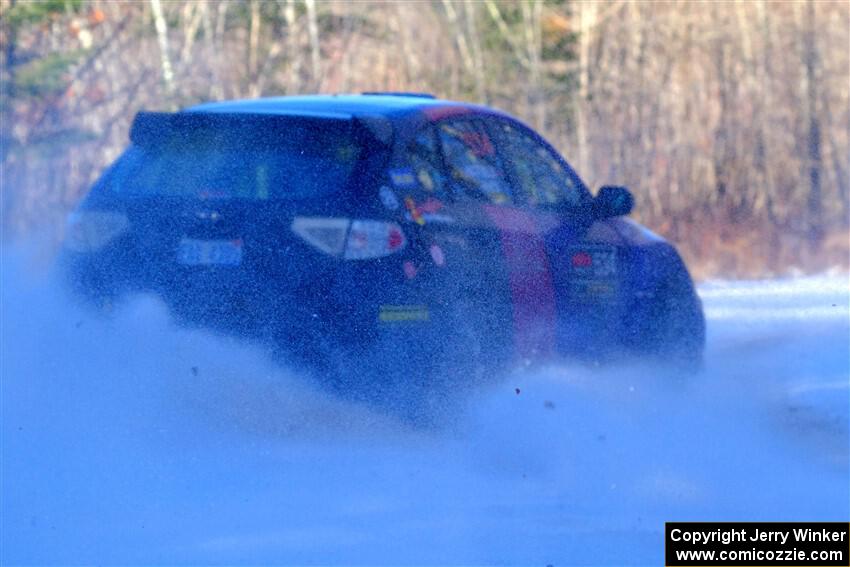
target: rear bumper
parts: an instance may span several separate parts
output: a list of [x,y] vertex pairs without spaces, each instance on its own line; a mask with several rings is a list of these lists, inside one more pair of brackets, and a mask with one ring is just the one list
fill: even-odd
[[372,263],[353,263],[341,269],[339,265],[323,269],[314,265],[305,266],[302,272],[312,272],[312,277],[297,279],[257,273],[241,273],[237,270],[158,270],[145,265],[128,266],[124,259],[108,255],[92,255],[63,252],[57,263],[63,280],[73,296],[89,307],[99,310],[104,305],[114,306],[133,294],[153,294],[162,299],[179,323],[193,327],[209,328],[229,334],[270,340],[291,354],[313,357],[321,356],[320,349],[361,350],[386,335],[401,337],[413,336],[440,323],[440,313],[423,299],[423,291],[405,282],[402,269],[392,270],[399,277],[389,277],[388,266]]

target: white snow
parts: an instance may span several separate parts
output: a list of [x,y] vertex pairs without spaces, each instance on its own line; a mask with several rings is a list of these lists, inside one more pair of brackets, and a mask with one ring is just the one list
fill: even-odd
[[850,287],[845,276],[754,282],[710,282],[701,289],[710,321],[706,369],[688,378],[640,363],[598,369],[572,364],[520,371],[480,393],[443,428],[419,430],[373,410],[329,398],[308,381],[273,363],[257,347],[174,325],[159,300],[141,296],[120,307],[111,319],[97,319],[74,308],[46,279],[29,275],[7,253],[2,276],[2,482],[0,563],[68,563],[533,564],[662,564],[664,522],[690,520],[846,520],[850,514],[848,439],[850,364]]

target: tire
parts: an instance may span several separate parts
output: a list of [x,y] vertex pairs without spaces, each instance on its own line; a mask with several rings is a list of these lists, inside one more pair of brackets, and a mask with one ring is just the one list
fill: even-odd
[[465,304],[457,304],[432,313],[432,320],[428,329],[416,330],[400,339],[386,333],[381,341],[379,358],[372,363],[377,373],[374,391],[386,393],[379,401],[383,403],[390,402],[390,410],[407,421],[430,427],[444,422],[464,404],[470,390],[481,382],[485,373],[484,348],[481,333]]
[[702,369],[704,358],[705,336],[705,322],[700,299],[693,293],[687,297],[677,296],[671,298],[667,305],[668,313],[667,334],[662,351],[673,365],[688,373],[695,373]]
[[702,367],[705,342],[705,322],[701,302],[688,278],[679,276],[669,281],[658,290],[642,346],[645,353],[657,359],[662,363],[689,374],[698,372]]

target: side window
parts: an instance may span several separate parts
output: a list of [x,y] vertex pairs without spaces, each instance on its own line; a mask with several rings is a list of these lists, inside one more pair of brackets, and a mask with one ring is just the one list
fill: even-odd
[[517,198],[532,206],[548,207],[562,205],[577,205],[583,200],[582,190],[576,178],[567,171],[552,150],[538,141],[528,133],[507,122],[500,122],[495,125],[499,133],[500,150],[513,169]]
[[418,184],[426,194],[433,194],[439,197],[444,196],[446,192],[446,181],[442,169],[438,147],[432,127],[428,125],[420,131],[410,144],[406,150],[407,158]]
[[506,173],[496,153],[494,145],[488,133],[480,122],[469,120],[446,121],[439,125],[438,131],[450,183],[457,198],[462,199],[467,198],[499,204],[512,203],[512,196]]

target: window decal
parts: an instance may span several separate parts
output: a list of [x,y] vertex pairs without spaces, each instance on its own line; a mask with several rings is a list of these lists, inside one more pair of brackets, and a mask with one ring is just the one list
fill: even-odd
[[393,210],[397,210],[400,205],[398,199],[395,194],[390,188],[386,186],[382,186],[379,191],[380,200],[386,209]]
[[493,145],[488,135],[484,132],[463,132],[460,136],[476,157],[492,156],[495,152]]
[[394,185],[401,188],[412,188],[416,186],[416,179],[411,168],[398,168],[390,171],[390,177]]
[[494,145],[486,131],[480,123],[475,121],[459,121],[440,124],[439,133],[444,157],[455,192],[459,197],[496,204],[511,204],[512,195],[505,172],[496,154]]
[[415,202],[413,198],[409,195],[404,198],[405,205],[408,211],[409,219],[415,222],[421,226],[425,225],[425,221],[417,207]]

